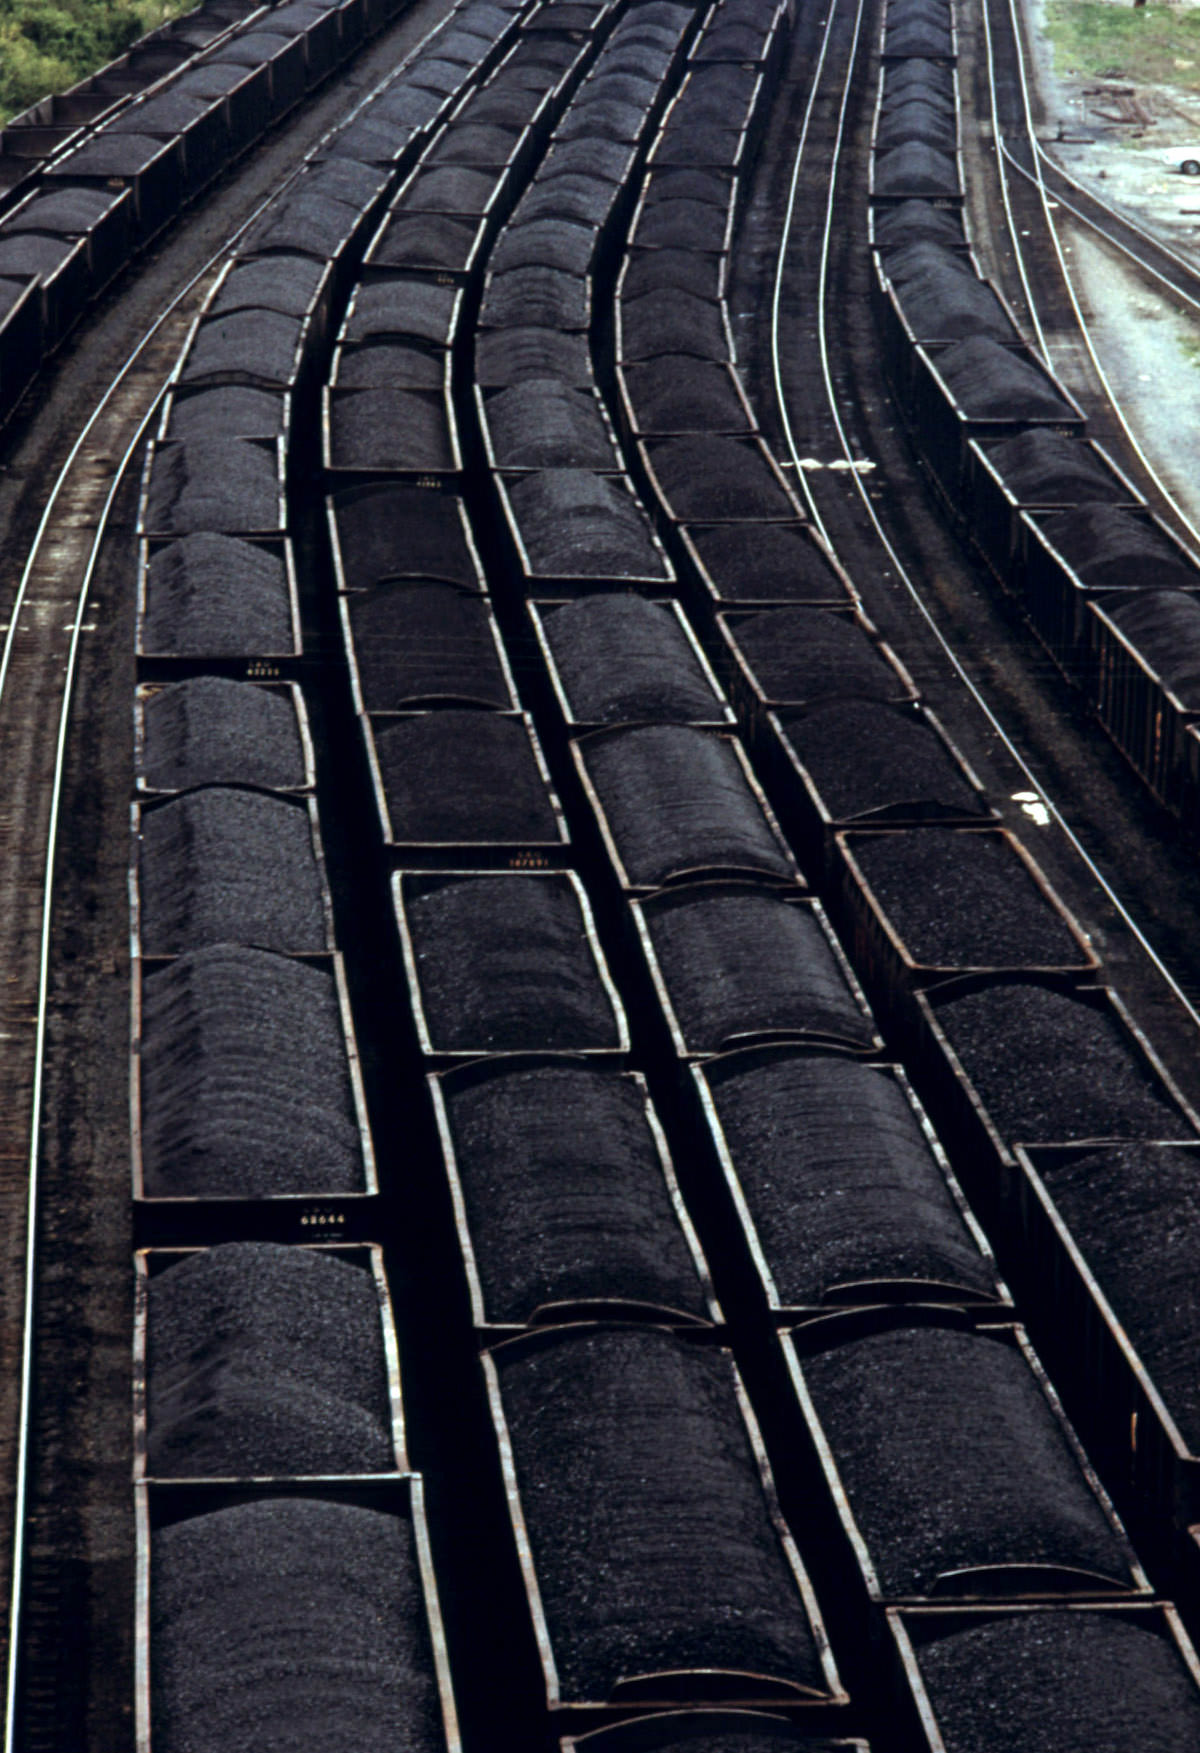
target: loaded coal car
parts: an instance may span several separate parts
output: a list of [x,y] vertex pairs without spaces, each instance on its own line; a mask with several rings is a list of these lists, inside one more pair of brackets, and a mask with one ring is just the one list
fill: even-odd
[[448,1063],[493,1054],[566,1053],[619,1061],[629,1050],[628,1024],[600,946],[586,892],[574,871],[552,873],[467,871],[436,873],[401,871],[393,875],[393,897],[411,1004],[422,1052],[428,1060]]
[[957,59],[957,37],[953,6],[949,0],[887,0],[882,28],[881,55],[884,63],[907,59],[951,63]]
[[81,314],[91,292],[87,245],[83,239],[27,232],[10,235],[0,231],[0,284],[16,285],[24,282],[30,286],[39,306],[38,323],[41,356],[45,357],[52,353]]
[[[911,405],[904,405],[923,459],[953,510],[961,504],[971,440],[1002,439],[1036,426],[1070,436],[1082,436],[1086,422],[1082,410],[1024,347],[1007,346],[987,336],[973,336],[940,348],[918,347]],[[884,360],[895,381],[904,381],[907,360]]]
[[721,1321],[707,1265],[680,1192],[666,1139],[640,1073],[615,1073],[585,1059],[486,1059],[429,1078],[475,1330],[488,1340],[535,1326],[604,1315],[684,1326]]
[[266,71],[269,95],[269,122],[274,125],[303,99],[307,85],[307,71],[303,36],[293,36],[272,28],[272,17],[268,14],[213,51],[208,59],[213,65],[262,68]]
[[692,588],[701,620],[706,622],[715,609],[731,607],[759,607],[799,604],[857,607],[858,600],[851,581],[822,538],[811,526],[781,523],[711,523],[706,520],[679,525],[682,577]]
[[1066,510],[1083,505],[1112,505],[1138,510],[1145,500],[1104,450],[1092,441],[1035,426],[1007,437],[983,441],[974,440],[968,445],[961,512],[965,518],[970,539],[1000,583],[1013,593],[1021,590],[1022,512]]
[[138,1753],[208,1753],[252,1743],[262,1732],[264,1699],[269,1697],[272,1730],[299,1753],[316,1753],[332,1744],[412,1749],[412,1753],[456,1753],[460,1745],[420,1477],[411,1474],[401,1481],[257,1488],[235,1484],[145,1485],[137,1488],[137,1671],[136,1726]]
[[868,216],[869,241],[873,250],[901,248],[918,241],[936,241],[949,248],[966,252],[969,247],[962,209],[954,206],[941,206],[929,199],[913,198],[893,203],[876,203],[871,205]]
[[612,723],[668,722],[731,729],[736,722],[681,606],[673,599],[653,601],[628,592],[610,592],[572,600],[533,601],[527,606],[552,689],[557,727],[571,736]]
[[137,792],[146,797],[178,793],[208,784],[231,784],[282,793],[311,792],[315,786],[315,759],[307,712],[299,686],[294,683],[262,683],[201,675],[163,684],[143,684],[136,691],[134,719],[134,764]]
[[727,734],[683,725],[651,724],[596,731],[571,743],[572,758],[610,869],[623,894],[642,892],[701,873],[755,876],[798,881],[797,867],[738,739]]
[[183,195],[185,200],[193,199],[228,166],[234,152],[229,107],[219,93],[191,91],[189,73],[184,72],[168,88],[136,102],[106,124],[106,132],[114,134],[135,133],[167,140],[181,140],[183,155]]
[[852,1614],[860,1636],[868,1639],[881,1607],[938,1602],[1062,1601],[1149,1596],[1152,1588],[1021,1327],[1007,1324],[972,1328],[957,1311],[875,1307],[816,1316],[783,1336],[782,1346],[806,1431],[805,1447],[815,1456],[829,1512],[821,1521],[837,1548],[840,1573],[854,1578]]
[[968,1208],[948,1160],[901,1067],[795,1045],[730,1052],[692,1065],[690,1077],[691,1133],[699,1159],[713,1170],[693,1204],[713,1235],[725,1238],[721,1263],[755,1308],[766,1308],[773,1320],[790,1322],[821,1309],[872,1304],[947,1305],[993,1317],[1012,1305],[987,1240]]
[[579,468],[553,467],[516,474],[497,474],[492,477],[508,532],[518,589],[540,595],[568,595],[621,586],[660,591],[674,579],[673,568],[626,476]]
[[760,1710],[692,1709],[635,1717],[614,1725],[564,1737],[559,1744],[560,1753],[870,1753],[866,1743],[858,1740],[812,1738],[782,1715]]
[[884,1017],[901,1027],[911,1019],[915,992],[965,973],[1044,973],[1085,979],[1097,973],[1100,960],[1021,842],[1004,830],[960,830],[931,826],[884,832],[843,832],[835,836],[840,873],[835,905],[855,962]]
[[86,248],[88,297],[99,294],[127,263],[132,249],[133,197],[130,191],[83,187],[52,190],[35,189],[0,221],[0,237],[7,239],[27,232],[67,240],[82,240]]
[[1066,1607],[894,1609],[887,1614],[894,1649],[893,1692],[908,1746],[925,1753],[1020,1753],[1040,1743],[1061,1753],[1125,1753],[1126,1748],[1155,1746],[1165,1753],[1185,1753],[1200,1737],[1200,1663],[1174,1609],[1168,1605],[1096,1605]]
[[197,672],[244,676],[249,673],[274,674],[300,657],[301,641],[297,584],[290,540],[262,542],[204,531],[165,541],[144,541],[140,544],[135,641],[140,673],[145,679]]
[[680,1061],[769,1041],[794,1041],[869,1054],[882,1051],[883,1043],[857,981],[832,932],[819,902],[788,885],[707,881],[668,888],[631,903],[629,912],[650,979],[652,1001],[646,1016],[661,1015],[670,1036],[667,1053]]
[[117,134],[102,129],[63,157],[46,166],[42,174],[44,184],[52,188],[81,186],[111,190],[128,189],[133,199],[135,246],[142,247],[175,217],[183,201],[186,181],[182,142],[177,138],[165,140],[150,134],[127,133]]
[[446,583],[482,595],[486,583],[463,500],[458,496],[433,489],[403,484],[371,484],[343,489],[327,498],[326,506],[336,584],[340,593],[367,591],[387,581],[404,579]]
[[360,713],[395,713],[431,705],[478,706],[504,711],[519,708],[515,687],[492,608],[485,597],[454,584],[435,581],[393,579],[366,590],[343,594],[338,601],[355,710]]
[[895,392],[905,406],[911,405],[920,366],[919,346],[933,349],[974,337],[985,337],[1002,346],[1019,344],[1020,335],[1010,309],[988,281],[979,276],[972,256],[965,250],[927,239],[875,252],[875,272],[870,281],[876,319]]
[[536,378],[486,390],[476,384],[475,396],[488,464],[494,473],[512,474],[560,466],[619,475],[623,466],[604,403],[594,385],[575,385],[552,378]]
[[398,1354],[391,1299],[379,1247],[236,1242],[206,1248],[140,1250],[135,1259],[134,1378],[134,1478],[289,1478],[404,1473],[407,1465]]
[[1200,1123],[1116,992],[1106,987],[1081,988],[1056,978],[965,977],[916,996],[920,1025],[915,1063],[919,1081],[945,1135],[971,1171],[968,1191],[988,1220],[1004,1221],[1016,1181],[1013,1151],[1017,1144],[1070,1143],[1101,1139],[1127,1141],[1195,1138]]
[[231,1234],[283,1241],[356,1238],[368,1232],[378,1184],[341,958],[324,953],[300,958],[224,941],[165,958],[139,958],[134,965],[131,1083],[135,1220],[143,1242],[175,1245],[224,1240]]
[[1200,593],[1152,589],[1118,593],[1088,602],[1086,616],[1088,659],[1084,670],[1090,701],[1107,733],[1161,802],[1179,816],[1192,837],[1200,818],[1200,746],[1192,728],[1200,719]]
[[1123,598],[1149,591],[1200,591],[1200,567],[1188,549],[1150,512],[1104,504],[1086,504],[1056,512],[1021,512],[1022,543],[1018,569],[1019,593],[1033,626],[1060,668],[1089,687],[1086,606],[1096,600],[1113,607]]
[[722,1701],[809,1713],[845,1703],[810,1583],[777,1506],[761,1440],[730,1353],[655,1327],[580,1324],[546,1330],[492,1347],[483,1362],[529,1615],[537,1635],[547,1706],[563,1726],[643,1709]]

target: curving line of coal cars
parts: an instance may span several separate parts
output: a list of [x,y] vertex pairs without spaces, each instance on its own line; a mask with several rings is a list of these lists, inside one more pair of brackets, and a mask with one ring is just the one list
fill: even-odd
[[933,3],[922,14],[926,31],[915,54],[906,36],[885,30],[871,157],[872,290],[886,368],[919,453],[958,527],[1026,616],[1063,674],[1081,691],[1110,737],[1153,793],[1194,839],[1200,827],[1200,563],[1156,517],[1114,461],[1087,435],[1085,414],[1026,346],[1002,297],[980,273],[966,231],[959,140],[959,96],[952,27],[938,26]]

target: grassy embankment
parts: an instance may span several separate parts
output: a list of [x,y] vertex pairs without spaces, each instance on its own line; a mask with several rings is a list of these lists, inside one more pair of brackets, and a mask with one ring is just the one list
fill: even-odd
[[1129,0],[1046,0],[1045,29],[1054,51],[1056,71],[1101,79],[1126,80],[1143,84],[1166,84],[1193,91],[1200,90],[1200,9],[1184,9],[1176,5],[1133,6]]
[[67,88],[114,57],[145,32],[192,7],[197,0],[0,0],[0,121],[23,110],[47,94]]

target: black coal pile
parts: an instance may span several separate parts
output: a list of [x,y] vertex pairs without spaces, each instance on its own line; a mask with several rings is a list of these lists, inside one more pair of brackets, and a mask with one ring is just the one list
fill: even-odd
[[351,590],[365,590],[389,578],[409,577],[439,579],[478,590],[478,571],[466,535],[462,503],[458,498],[418,487],[370,485],[334,495],[332,503],[345,587]]
[[1158,526],[1132,511],[1114,505],[1084,505],[1050,515],[1039,521],[1045,537],[1085,584],[1095,587],[1196,589],[1200,584],[1200,576]]
[[123,198],[125,192],[87,186],[67,187],[39,193],[5,218],[5,231],[16,232],[29,230],[57,233],[65,236],[90,234]]
[[1042,1142],[1105,1138],[1177,1138],[1191,1131],[1177,1105],[1162,1090],[1149,1064],[1119,1027],[1113,1011],[1094,1007],[1083,999],[1032,983],[1008,982],[988,986],[938,1005],[936,1016],[1001,1137],[1012,1142]]
[[659,356],[646,363],[623,367],[623,377],[638,436],[696,433],[749,433],[752,421],[730,366],[673,353]]
[[321,1500],[281,1498],[255,1500],[164,1527],[153,1534],[150,1637],[153,1735],[157,1753],[228,1753],[232,1747],[287,1747],[290,1753],[324,1753],[332,1746],[353,1747],[356,1753],[442,1753],[446,1745],[415,1541],[408,1522],[378,1511]]
[[516,218],[505,227],[491,255],[490,266],[495,273],[500,274],[516,268],[540,265],[581,276],[586,275],[591,268],[597,237],[595,228],[564,220],[549,218],[527,221]]
[[996,1295],[995,1276],[974,1243],[905,1093],[890,1071],[829,1055],[773,1056],[713,1085],[714,1100],[730,1155],[782,1306],[816,1305],[854,1286],[931,1282],[983,1297]]
[[1200,1694],[1175,1645],[1149,1626],[1162,1623],[1156,1618],[1138,1623],[1098,1611],[998,1616],[920,1643],[918,1661],[947,1753],[1126,1753],[1185,1753],[1200,1742]]
[[388,185],[391,173],[389,169],[365,163],[360,163],[343,156],[335,159],[324,159],[308,165],[301,184],[306,193],[317,193],[356,206],[364,213],[373,201]]
[[192,384],[225,378],[247,378],[267,384],[289,387],[297,375],[298,353],[303,337],[302,318],[268,309],[236,309],[227,314],[207,317],[197,329],[180,378],[183,383]]
[[1079,966],[1084,953],[1046,897],[1040,892],[1013,849],[997,836],[932,829],[854,839],[850,848],[881,911],[916,964],[941,967],[1037,968]]
[[628,253],[620,284],[621,300],[634,300],[648,293],[660,291],[687,291],[710,301],[719,300],[722,288],[722,260],[720,256],[699,254],[692,250],[669,249],[658,250],[632,249]]
[[215,943],[144,977],[141,1049],[141,1106],[144,1183],[147,1197],[266,1197],[278,1194],[360,1192],[365,1186],[362,1152],[336,989],[331,972],[243,946]]
[[599,229],[607,219],[616,198],[617,186],[606,178],[577,170],[534,183],[521,203],[521,217],[526,220],[549,218],[560,219]]
[[877,211],[874,223],[875,238],[880,247],[890,250],[903,244],[919,240],[936,242],[961,249],[965,242],[961,217],[957,210],[936,207],[927,201],[911,199]]
[[733,21],[727,23],[719,22],[707,28],[694,51],[695,59],[700,63],[719,61],[744,64],[762,59],[769,39],[766,28]]
[[478,384],[485,389],[518,385],[530,380],[552,378],[567,386],[589,388],[594,381],[588,337],[580,332],[564,332],[534,325],[523,326],[482,332],[477,335],[475,376]]
[[611,1049],[619,1045],[617,1022],[589,941],[576,894],[564,878],[500,874],[432,882],[405,899],[406,914],[414,946],[424,1012],[435,1051],[521,1051]]
[[493,273],[489,280],[480,320],[482,326],[489,328],[520,327],[531,324],[566,330],[587,330],[590,320],[590,281],[574,272],[539,264]]
[[806,1359],[802,1371],[885,1598],[930,1594],[947,1575],[1009,1564],[1054,1565],[1127,1585],[1131,1580],[1123,1550],[1024,1357],[1015,1346],[987,1335],[920,1327],[876,1334]]
[[874,160],[874,193],[882,197],[954,198],[961,193],[958,164],[952,153],[915,141],[878,154]]
[[302,181],[292,193],[276,200],[262,221],[247,234],[244,247],[258,254],[278,252],[308,254],[322,263],[336,259],[361,222],[362,215],[356,206],[304,189]]
[[540,469],[558,466],[604,471],[620,469],[620,460],[601,412],[601,405],[594,390],[585,390],[547,379],[532,379],[501,390],[487,398],[485,416],[494,464],[499,469]]
[[853,697],[887,702],[902,699],[910,692],[876,643],[856,621],[815,608],[782,608],[765,610],[730,621],[727,627],[765,702],[785,704],[810,704],[824,699]]
[[955,38],[949,24],[932,19],[910,19],[893,23],[889,17],[884,42],[884,53],[892,58],[951,59],[955,52]]
[[622,143],[603,140],[587,141],[579,139],[555,144],[538,167],[536,182],[541,186],[559,176],[580,172],[600,177],[617,187],[629,177],[633,163],[633,154],[630,148]]
[[810,909],[789,903],[776,894],[744,891],[710,892],[700,887],[665,905],[648,905],[645,917],[671,1001],[689,1050],[720,1053],[742,1037],[770,1031],[829,1038],[867,1050],[874,1043],[874,1031],[852,991],[830,943]]
[[958,341],[938,353],[935,368],[960,409],[970,419],[1028,421],[1043,420],[1077,422],[1078,416],[1043,372],[1028,359],[988,337],[981,336]]
[[726,248],[730,210],[703,200],[659,193],[655,187],[655,173],[651,173],[639,212],[633,241],[640,247],[684,249],[718,254]]
[[148,955],[170,955],[216,942],[248,943],[292,953],[319,952],[327,948],[321,882],[307,812],[302,806],[257,793],[215,787],[187,794],[143,813],[139,862],[142,951]]
[[1105,605],[1110,618],[1147,664],[1175,694],[1186,712],[1200,710],[1200,603],[1195,595],[1171,591],[1153,591]]
[[583,92],[570,106],[565,117],[556,130],[556,138],[560,141],[595,138],[632,143],[638,139],[645,124],[645,109],[641,104],[628,102],[615,94],[610,94],[598,80],[594,88],[584,87]]
[[512,704],[485,600],[449,584],[396,582],[351,597],[349,604],[350,624],[364,710],[374,712],[400,711],[423,701],[452,698],[504,709]]
[[495,1354],[521,1498],[563,1698],[604,1700],[619,1678],[659,1672],[733,1669],[824,1690],[812,1628],[763,1496],[758,1469],[734,1393],[728,1354],[688,1345],[659,1330],[568,1330],[535,1350]]
[[1047,430],[1034,429],[984,447],[989,462],[1019,505],[1074,505],[1084,502],[1110,502],[1128,496],[1091,445],[1082,440]]
[[290,696],[242,682],[204,675],[166,686],[146,698],[143,709],[144,737],[139,777],[150,789],[170,791],[211,784],[236,784],[288,790],[306,783],[304,751],[295,710]]
[[904,709],[867,700],[841,700],[819,705],[801,716],[786,711],[780,718],[787,741],[809,773],[832,819],[849,821],[884,814],[898,820],[921,815],[986,816],[986,808],[947,748],[927,722]]
[[331,467],[369,471],[452,472],[459,466],[444,394],[390,387],[374,389],[335,389],[331,394],[330,409]]
[[710,434],[694,434],[650,441],[645,448],[660,489],[674,517],[682,521],[702,518],[743,520],[792,519],[797,511],[770,465],[766,450],[756,441]]
[[[897,295],[898,302],[918,342],[952,341],[974,336],[985,336],[1003,344],[1019,339],[1007,312],[989,284],[941,262],[909,277]],[[947,261],[954,261],[953,252],[946,251]]]
[[146,653],[185,656],[271,655],[292,653],[296,645],[287,579],[282,558],[272,550],[219,534],[198,533],[152,551],[147,570],[145,612],[141,628],[141,647]]
[[881,152],[917,141],[946,153],[953,153],[957,145],[957,118],[952,107],[914,96],[898,100],[880,114],[875,136],[875,151]]
[[948,102],[954,102],[954,67],[939,61],[914,57],[885,65],[884,93],[887,101],[906,95],[938,96]]
[[849,594],[817,540],[810,533],[794,525],[755,524],[738,527],[690,525],[687,532],[718,600],[736,602],[845,601]]
[[524,721],[485,711],[447,708],[374,726],[376,752],[394,841],[420,844],[544,843],[559,840],[559,829],[550,793],[539,769]]
[[147,490],[144,516],[146,532],[167,535],[197,533],[272,533],[281,530],[284,517],[275,446],[244,439],[208,438],[160,443],[155,450]]
[[756,96],[757,70],[735,65],[693,65],[691,72],[669,114],[670,127],[684,132],[693,121],[715,120],[740,128],[745,124]]
[[691,722],[713,722],[722,710],[673,609],[626,593],[596,594],[543,614],[544,627],[556,668],[576,723],[614,723],[641,720]]
[[305,256],[274,253],[269,256],[237,261],[221,285],[211,307],[211,315],[221,315],[240,309],[271,310],[302,318],[312,309],[327,277],[328,267]]
[[472,264],[481,239],[481,228],[477,219],[456,217],[448,214],[399,212],[391,217],[385,231],[372,250],[371,266],[403,269],[430,269],[448,272],[465,272]]
[[79,249],[77,240],[25,232],[14,236],[0,236],[0,274],[8,277],[42,275],[48,279]]
[[248,1477],[383,1472],[395,1469],[387,1369],[376,1288],[371,1272],[315,1251],[267,1243],[236,1243],[198,1251],[149,1280],[147,1332],[148,1469],[151,1475]]
[[515,523],[525,549],[530,575],[546,577],[646,578],[665,579],[669,574],[664,558],[653,542],[642,506],[622,484],[603,474],[573,468],[552,468],[507,480],[506,487]]
[[1038,1171],[1097,1281],[1193,1453],[1200,1451],[1200,1373],[1196,1365],[1200,1335],[1200,1162],[1195,1154],[1173,1146],[1109,1145],[1069,1160],[1042,1158]]
[[699,119],[685,126],[671,126],[655,147],[654,162],[656,166],[664,166],[694,164],[706,167],[733,167],[743,142],[741,132],[735,127],[722,125],[716,119]]
[[961,250],[957,250],[933,239],[918,237],[901,239],[883,258],[888,278],[897,287],[906,285],[910,280],[935,273],[972,281],[978,278],[971,258]]
[[396,212],[437,212],[480,217],[487,211],[495,197],[497,189],[497,173],[460,165],[442,165],[420,169],[399,197],[394,208]]
[[693,291],[661,290],[623,299],[620,308],[622,360],[636,361],[664,354],[684,354],[715,361],[725,361],[729,356],[729,345],[720,302],[699,296]]
[[171,149],[162,141],[152,136],[136,134],[115,134],[102,129],[77,147],[57,169],[57,174],[80,178],[135,177],[158,157]]
[[586,765],[628,880],[634,886],[652,886],[690,871],[735,868],[789,879],[795,871],[750,787],[731,740],[706,731],[671,725],[653,725],[607,734],[586,744]]
[[491,1322],[526,1323],[540,1307],[568,1302],[633,1301],[706,1319],[708,1312],[696,1269],[666,1187],[642,1092],[629,1080],[596,1070],[567,1065],[519,1071],[446,1092],[456,1161],[486,1313]]
[[471,120],[472,107],[469,103],[455,120],[455,125],[444,132],[430,147],[424,157],[426,164],[450,163],[458,165],[501,167],[506,166],[521,140],[522,132],[517,126],[506,126],[493,122]]
[[243,385],[229,385],[173,396],[167,437],[173,440],[232,438],[273,439],[285,433],[286,403],[283,394]]
[[342,339],[357,342],[388,335],[415,337],[429,345],[447,347],[452,340],[461,294],[457,288],[445,287],[416,278],[396,277],[385,282],[358,285],[350,311],[343,326]]
[[447,378],[447,355],[441,351],[395,341],[383,341],[339,348],[337,355],[333,382],[340,389],[360,388],[379,389],[391,387],[432,392],[444,392]]

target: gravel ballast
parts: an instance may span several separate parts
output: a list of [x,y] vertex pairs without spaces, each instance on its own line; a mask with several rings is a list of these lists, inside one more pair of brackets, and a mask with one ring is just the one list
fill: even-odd
[[653,725],[612,733],[584,744],[586,766],[629,882],[636,886],[654,885],[691,870],[744,869],[787,879],[795,872],[750,786],[731,739],[683,726]]
[[730,1155],[782,1305],[815,1305],[845,1287],[876,1280],[891,1283],[933,1281],[986,1297],[996,1294],[995,1274],[971,1237],[936,1158],[899,1083],[888,1070],[830,1056],[797,1054],[772,1058],[713,1084],[713,1098]]
[[497,1322],[525,1323],[540,1306],[571,1301],[631,1300],[706,1319],[708,1312],[697,1273],[666,1188],[642,1092],[631,1081],[598,1070],[566,1066],[517,1071],[447,1093],[447,1104],[466,1216],[488,1318]]
[[556,668],[576,722],[601,724],[636,721],[712,722],[719,719],[722,708],[672,608],[624,593],[594,595],[543,614],[543,623]]
[[1013,1345],[986,1335],[917,1327],[873,1335],[804,1360],[802,1371],[885,1599],[929,1595],[940,1579],[957,1572],[1007,1565],[1046,1565],[1082,1571],[1074,1592],[1086,1593],[1098,1577],[1120,1586],[1132,1582],[1123,1550],[1022,1353]]
[[141,1143],[145,1192],[148,1197],[268,1197],[282,1194],[360,1192],[365,1184],[362,1149],[336,987],[331,972],[261,950],[216,943],[144,976],[141,1039]]
[[1172,1146],[1112,1144],[1063,1162],[1047,1156],[1038,1161],[1039,1173],[1108,1303],[1131,1341],[1192,1453],[1200,1452],[1200,1274],[1200,1156]]
[[765,1502],[759,1472],[733,1391],[728,1354],[700,1349],[655,1330],[568,1330],[534,1351],[496,1355],[505,1413],[513,1444],[518,1484],[564,1699],[605,1699],[620,1676],[676,1670],[729,1668],[778,1677],[823,1690],[812,1629]]
[[1081,966],[1085,953],[1047,897],[1043,895],[1013,848],[998,835],[929,828],[894,834],[853,838],[848,846],[882,913],[915,963],[929,967],[1051,968]]
[[1136,1623],[1096,1612],[1048,1613],[1003,1617],[968,1626],[919,1645],[918,1661],[948,1753],[1127,1753],[1187,1753],[1200,1743],[1200,1695],[1173,1643]]
[[445,708],[410,718],[376,725],[373,735],[394,841],[433,844],[551,842],[559,839],[557,816],[524,721],[485,711]]
[[422,893],[405,897],[406,913],[414,946],[423,1007],[435,1051],[523,1051],[613,1049],[619,1044],[616,1020],[585,930],[578,899],[563,878],[501,874],[451,879],[427,885]]
[[212,784],[234,784],[276,789],[302,788],[306,781],[304,749],[291,695],[232,680],[204,675],[165,686],[145,699],[143,710],[144,742],[138,778],[151,789],[168,791]]
[[142,821],[139,872],[142,952],[148,955],[169,955],[215,942],[243,942],[292,953],[317,952],[327,949],[320,871],[316,859],[308,814],[303,807],[252,792],[213,787],[188,794],[145,812]]
[[772,893],[708,892],[701,888],[683,893],[668,905],[646,905],[645,917],[659,965],[688,1049],[694,1052],[720,1052],[732,1046],[738,1037],[777,1031],[829,1038],[867,1050],[875,1040],[872,1024],[856,1000],[829,941],[809,906],[797,906]]
[[153,1736],[156,1753],[228,1753],[232,1747],[285,1748],[291,1753],[325,1753],[334,1745],[365,1753],[443,1753],[445,1741],[413,1529],[404,1521],[378,1511],[306,1498],[252,1501],[163,1527],[153,1535],[150,1623]]
[[391,1429],[391,1408],[379,1300],[370,1271],[304,1248],[266,1243],[234,1243],[197,1252],[148,1280],[147,1387],[148,1469],[152,1476],[293,1476],[390,1471],[396,1466]]
[[1164,1092],[1147,1059],[1134,1048],[1110,1009],[1097,1009],[1084,1000],[1034,983],[1002,982],[937,1005],[935,1015],[1002,1138],[1012,1142],[1046,1142],[1104,1138],[1179,1138],[1192,1132],[1181,1111]]

